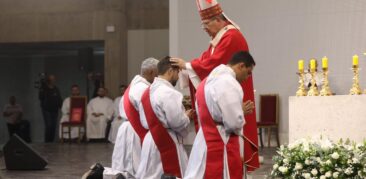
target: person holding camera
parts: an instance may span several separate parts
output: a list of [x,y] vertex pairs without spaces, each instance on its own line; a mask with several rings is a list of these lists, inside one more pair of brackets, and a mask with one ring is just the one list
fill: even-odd
[[45,124],[45,143],[49,143],[54,141],[57,124],[58,113],[60,108],[62,104],[62,100],[59,89],[55,86],[56,79],[54,75],[48,75],[47,79],[45,84],[41,86],[39,93],[39,99],[41,103],[41,107],[44,120]]

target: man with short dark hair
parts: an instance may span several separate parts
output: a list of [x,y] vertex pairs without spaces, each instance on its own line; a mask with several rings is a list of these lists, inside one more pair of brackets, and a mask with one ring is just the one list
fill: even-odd
[[6,119],[9,135],[10,138],[13,134],[17,134],[20,135],[18,133],[21,126],[21,123],[23,112],[22,106],[16,103],[16,98],[15,96],[11,96],[9,99],[9,104],[5,105],[3,112],[3,115]]
[[227,65],[220,65],[214,69],[204,81],[198,86],[196,95],[197,99],[197,106],[196,107],[201,126],[198,132],[194,142],[185,176],[185,179],[207,178],[238,179],[243,179],[243,165],[244,159],[243,150],[244,144],[243,127],[246,122],[244,115],[252,113],[254,108],[254,103],[250,101],[243,103],[244,95],[240,84],[251,76],[255,63],[249,52],[240,51],[234,55]]
[[62,104],[62,100],[60,92],[56,85],[56,79],[54,75],[48,75],[47,78],[46,85],[41,87],[40,91],[39,92],[39,98],[41,102],[41,104],[42,112],[45,124],[45,143],[49,143],[54,141],[56,131],[58,114],[60,108]]
[[170,57],[166,57],[158,63],[158,74],[151,86],[144,93],[141,99],[139,110],[141,122],[144,128],[149,130],[143,142],[141,153],[141,162],[137,171],[136,176],[137,179],[154,178],[160,178],[164,174],[182,178],[186,168],[188,160],[188,158],[182,142],[183,138],[189,133],[187,128],[190,122],[189,118],[193,116],[194,110],[189,110],[185,111],[183,104],[183,95],[174,88],[178,79],[179,68],[171,65]]

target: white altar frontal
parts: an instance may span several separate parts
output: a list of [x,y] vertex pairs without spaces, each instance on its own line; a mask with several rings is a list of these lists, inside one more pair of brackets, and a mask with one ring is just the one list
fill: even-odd
[[320,137],[320,135],[327,137],[336,142],[340,139],[348,139],[358,142],[362,142],[366,137],[366,95],[350,96],[352,95],[339,95],[337,96],[328,96],[296,97],[294,96],[289,98],[289,143],[293,142],[298,139],[309,137]]

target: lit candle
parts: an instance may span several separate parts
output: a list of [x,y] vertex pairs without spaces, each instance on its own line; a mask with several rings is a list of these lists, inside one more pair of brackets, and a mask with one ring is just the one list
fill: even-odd
[[359,65],[358,59],[360,58],[356,55],[354,55],[353,58],[353,66],[357,66],[356,67]]
[[299,71],[303,71],[304,69],[304,59],[303,61],[302,59],[298,61],[298,67]]
[[328,59],[325,55],[322,59],[322,67],[323,69],[327,69],[328,67]]
[[315,71],[316,67],[316,60],[315,59],[311,59],[310,62],[310,67],[311,71]]

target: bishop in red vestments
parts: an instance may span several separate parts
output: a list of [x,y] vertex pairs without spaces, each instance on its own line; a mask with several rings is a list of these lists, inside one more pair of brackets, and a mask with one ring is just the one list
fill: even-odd
[[[239,51],[249,51],[248,45],[237,24],[236,24],[225,15],[219,4],[216,0],[196,0],[197,5],[200,13],[203,28],[212,38],[212,39],[208,48],[200,57],[193,59],[190,63],[186,63],[183,59],[173,58],[172,61],[174,62],[188,73],[189,78],[188,82],[190,89],[192,101],[192,105],[194,108],[195,98],[195,91],[202,80],[204,80],[213,69],[221,64],[227,64],[230,59],[232,58],[233,54]],[[258,142],[256,120],[256,116],[255,112],[245,116],[246,122],[243,132],[245,137],[244,150],[244,162],[248,171],[252,171],[259,167],[258,146]],[[244,101],[248,101],[249,100],[254,102],[254,93],[252,77],[250,77],[245,82],[241,83],[242,88],[245,94]],[[196,132],[200,126],[199,125],[196,117],[195,120]]]

